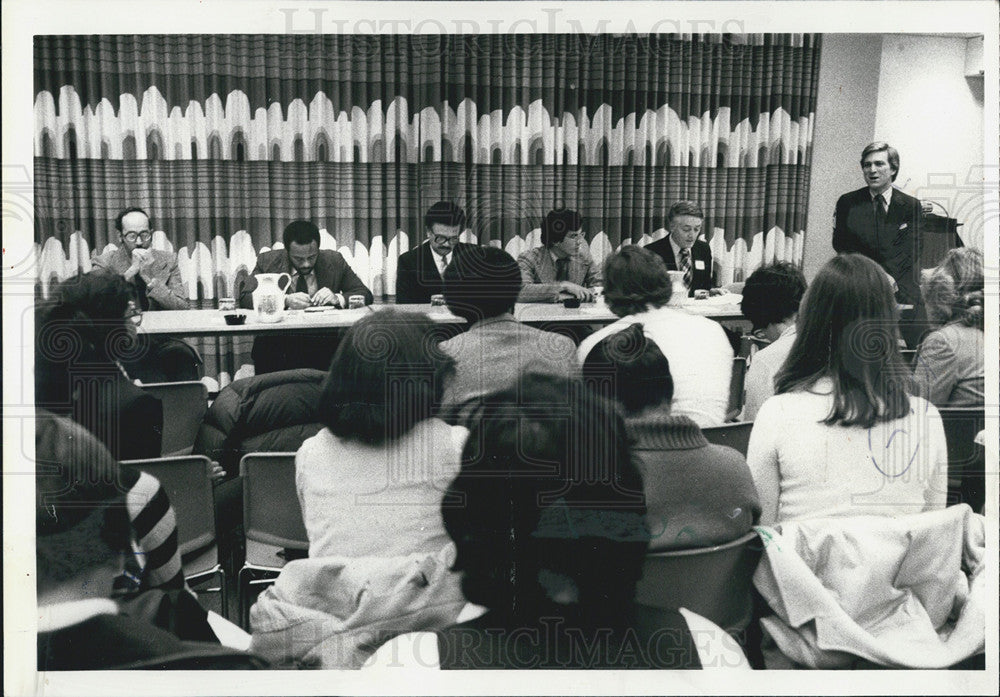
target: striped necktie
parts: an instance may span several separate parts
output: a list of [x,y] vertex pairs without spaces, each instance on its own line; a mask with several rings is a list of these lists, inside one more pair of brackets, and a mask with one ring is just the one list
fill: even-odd
[[680,253],[679,270],[684,272],[683,278],[685,286],[690,287],[692,279],[691,256],[690,248],[681,248]]

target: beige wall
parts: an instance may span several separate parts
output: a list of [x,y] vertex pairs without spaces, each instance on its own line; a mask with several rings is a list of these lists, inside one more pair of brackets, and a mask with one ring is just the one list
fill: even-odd
[[811,280],[817,271],[834,253],[832,247],[832,221],[836,200],[841,194],[858,188],[864,184],[858,164],[860,152],[871,141],[875,128],[880,66],[883,42],[881,35],[861,34],[824,34],[821,51],[809,200],[803,260],[805,276]]

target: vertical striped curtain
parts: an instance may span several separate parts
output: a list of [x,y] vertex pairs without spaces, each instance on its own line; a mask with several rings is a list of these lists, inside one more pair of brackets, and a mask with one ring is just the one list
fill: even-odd
[[706,211],[705,229],[724,281],[739,280],[762,262],[781,258],[801,263],[821,37],[814,35],[529,35],[467,36],[250,35],[38,36],[34,40],[35,224],[41,283],[90,269],[90,256],[117,242],[113,219],[125,206],[139,205],[151,212],[155,246],[175,252],[194,305],[231,293],[237,271],[252,267],[258,252],[276,246],[288,221],[308,217],[322,229],[322,247],[340,250],[377,296],[394,294],[396,257],[422,241],[422,214],[435,200],[454,200],[468,211],[467,240],[502,246],[514,255],[536,243],[540,221],[548,210],[563,206],[581,211],[591,252],[599,260],[622,244],[647,242],[665,234],[665,212],[676,199],[695,199]]

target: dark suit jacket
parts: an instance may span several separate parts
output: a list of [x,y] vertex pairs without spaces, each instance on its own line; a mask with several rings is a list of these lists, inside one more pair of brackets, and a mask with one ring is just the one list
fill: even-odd
[[919,286],[920,235],[919,230],[920,205],[918,200],[897,189],[893,190],[883,229],[876,231],[872,197],[866,187],[839,197],[836,206],[832,244],[837,253],[860,253],[879,263],[896,281],[898,287],[897,298],[901,303],[917,304],[921,297]]
[[[366,304],[373,303],[373,296],[371,292],[354,272],[340,253],[333,250],[319,250],[315,268],[316,279],[319,287],[326,287],[343,294],[346,300],[350,295],[364,295]],[[258,284],[253,276],[260,273],[293,273],[285,250],[272,250],[259,255],[254,269],[246,280],[240,293],[240,306],[244,308],[253,308],[252,293]]]
[[[712,254],[708,243],[700,239],[695,241],[691,249],[692,278],[688,296],[692,296],[695,290],[713,288]],[[645,246],[646,249],[659,255],[666,263],[668,271],[678,271],[678,269],[669,235]]]
[[[397,304],[412,303],[430,303],[432,295],[443,293],[443,283],[429,243],[425,242],[418,247],[403,254],[398,257],[395,300]],[[458,243],[452,251],[452,260],[474,246],[466,243]]]

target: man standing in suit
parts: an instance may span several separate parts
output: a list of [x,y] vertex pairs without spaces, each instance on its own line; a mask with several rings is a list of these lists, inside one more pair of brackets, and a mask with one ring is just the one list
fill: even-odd
[[473,246],[458,241],[467,221],[461,207],[451,202],[441,201],[430,206],[425,216],[426,241],[418,247],[403,254],[397,259],[396,304],[415,303],[430,303],[433,295],[443,293],[443,273],[456,255],[460,255]]
[[92,260],[95,270],[119,275],[134,286],[142,310],[178,310],[189,309],[176,257],[168,252],[151,248],[150,218],[142,208],[130,207],[121,212],[116,219],[116,228],[119,234],[120,246],[116,249],[109,249]]
[[708,243],[700,239],[704,215],[699,205],[693,201],[683,200],[673,204],[668,211],[667,220],[668,236],[645,246],[648,250],[660,256],[664,261],[668,271],[683,271],[689,297],[693,295],[695,290],[707,290],[713,287],[713,270],[711,250]]
[[[250,308],[253,304],[252,293],[258,285],[254,275],[261,273],[288,273],[291,279],[286,287],[285,309],[298,310],[313,306],[347,307],[350,295],[364,296],[366,305],[372,303],[373,295],[338,251],[319,249],[320,238],[319,229],[312,222],[300,220],[289,224],[283,231],[284,250],[274,250],[260,254],[254,269],[240,293],[240,306]],[[339,343],[339,335],[329,332],[303,336],[261,335],[255,338],[251,354],[257,375],[280,370],[305,367],[326,370]]]
[[268,251],[259,255],[254,269],[248,277],[240,294],[240,305],[245,308],[252,308],[252,293],[258,286],[254,275],[265,273],[288,273],[292,279],[286,287],[285,308],[296,310],[312,306],[331,305],[337,307],[347,307],[347,299],[352,295],[363,295],[367,304],[372,304],[373,294],[354,272],[340,253],[335,250],[319,250],[320,238],[319,229],[311,221],[299,220],[289,224],[284,230],[282,239],[285,249]]
[[900,161],[898,151],[884,142],[872,142],[861,153],[861,167],[866,183],[865,187],[840,197],[836,204],[832,245],[838,253],[860,253],[878,262],[895,281],[897,288],[897,300],[902,303],[917,305],[920,300],[918,272],[920,255],[919,217],[920,201],[891,186],[897,177]]
[[549,211],[542,223],[541,236],[542,246],[523,252],[518,259],[523,284],[518,300],[522,302],[557,302],[567,298],[576,298],[588,302],[594,299],[593,287],[601,285],[600,270],[582,245],[584,237],[582,230],[582,218],[578,212],[566,209]]

